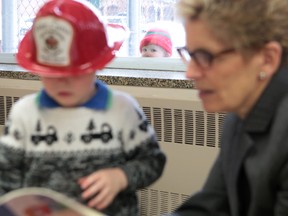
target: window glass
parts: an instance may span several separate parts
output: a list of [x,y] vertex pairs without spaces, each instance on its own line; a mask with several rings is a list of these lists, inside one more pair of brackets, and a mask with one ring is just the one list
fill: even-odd
[[[131,57],[141,57],[140,46],[140,42],[151,28],[160,28],[166,31],[170,34],[172,43],[172,53],[171,58],[179,59],[176,48],[185,44],[185,36],[183,27],[178,19],[177,19],[175,11],[175,4],[177,0],[93,0],[87,0],[98,8],[108,23],[116,23],[126,26],[128,30],[128,36],[120,51],[117,54],[118,57],[125,57],[125,59],[129,59]],[[0,17],[1,21],[0,36],[0,52],[6,54],[12,54],[17,52],[17,47],[19,42],[23,37],[27,31],[31,28],[35,14],[38,10],[47,0],[2,0],[0,3],[0,7],[2,12]]]

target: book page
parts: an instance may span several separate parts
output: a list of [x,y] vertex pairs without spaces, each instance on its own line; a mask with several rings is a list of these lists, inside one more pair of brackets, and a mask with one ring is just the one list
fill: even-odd
[[0,197],[0,215],[3,216],[104,216],[104,214],[92,209],[85,206],[69,198],[64,195],[48,189],[42,188],[23,188],[11,192]]

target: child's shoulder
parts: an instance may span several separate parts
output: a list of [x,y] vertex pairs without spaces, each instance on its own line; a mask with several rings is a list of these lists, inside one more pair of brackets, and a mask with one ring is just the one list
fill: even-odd
[[113,96],[113,101],[117,103],[121,103],[124,104],[122,103],[131,104],[138,104],[137,100],[130,94],[129,93],[117,90],[112,90]]
[[33,108],[31,107],[36,107],[37,103],[37,95],[39,94],[35,93],[31,93],[33,94],[25,95],[22,97],[17,101],[15,103],[12,108],[12,109],[16,111],[20,111],[24,112],[26,110],[30,110]]

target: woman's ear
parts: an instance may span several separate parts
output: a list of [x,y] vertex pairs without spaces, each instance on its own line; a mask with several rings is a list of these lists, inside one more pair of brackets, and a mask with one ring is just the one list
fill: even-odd
[[263,58],[262,71],[264,71],[266,72],[268,76],[273,76],[276,72],[281,63],[282,53],[282,49],[281,45],[277,42],[276,41],[273,41],[266,43],[262,50]]

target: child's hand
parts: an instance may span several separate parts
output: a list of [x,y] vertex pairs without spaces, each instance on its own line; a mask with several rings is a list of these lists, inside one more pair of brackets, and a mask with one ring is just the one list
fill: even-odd
[[93,173],[88,176],[79,179],[79,183],[81,188],[83,189],[82,198],[87,199],[92,198],[88,203],[88,207],[94,207],[100,210],[105,208],[109,206],[119,192],[127,187],[128,181],[124,171],[119,168],[111,168],[107,169],[104,169]]

